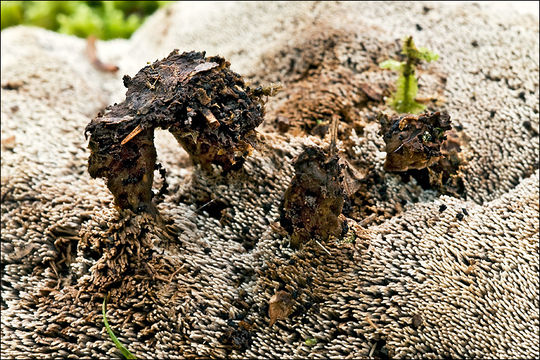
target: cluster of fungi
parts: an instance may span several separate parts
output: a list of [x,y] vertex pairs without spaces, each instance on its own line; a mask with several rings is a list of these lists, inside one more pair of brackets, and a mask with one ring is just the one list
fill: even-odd
[[[264,115],[263,89],[247,87],[241,76],[230,70],[230,64],[221,57],[207,57],[201,52],[180,53],[174,50],[168,57],[145,67],[133,78],[124,76],[124,84],[128,88],[125,101],[110,107],[91,121],[85,132],[90,134],[89,147],[91,151],[89,162],[90,176],[104,178],[118,208],[141,212],[156,213],[152,191],[153,173],[156,167],[156,151],[154,145],[154,128],[169,130],[189,155],[192,161],[206,171],[218,168],[225,173],[239,169],[258,140],[255,128],[262,123]],[[347,227],[341,215],[345,197],[344,170],[346,166],[332,144],[327,150],[313,146],[306,147],[294,161],[295,174],[282,200],[280,224],[291,236],[291,244],[297,248],[312,238],[325,240],[332,236],[341,237]],[[433,186],[449,184],[456,172],[456,154],[461,149],[446,136],[451,127],[449,114],[437,112],[418,115],[380,115],[381,133],[385,142],[387,156],[383,167],[390,172],[427,171]]]

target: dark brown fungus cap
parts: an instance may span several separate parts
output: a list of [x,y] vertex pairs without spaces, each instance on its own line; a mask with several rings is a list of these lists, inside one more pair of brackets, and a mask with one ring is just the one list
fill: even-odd
[[166,58],[142,68],[133,79],[126,75],[123,80],[127,90],[125,101],[107,108],[106,112],[95,117],[86,128],[85,134],[90,134],[89,147],[91,151],[88,170],[92,178],[101,177],[106,179],[108,187],[114,196],[116,205],[123,209],[156,211],[151,201],[152,195],[151,191],[156,154],[154,143],[154,128],[160,128],[169,130],[189,154],[193,162],[206,170],[212,169],[212,165],[219,165],[224,172],[241,167],[255,140],[255,128],[263,121],[264,107],[260,94],[247,87],[241,77],[229,69],[230,63],[218,56],[205,58],[205,52],[190,52],[180,54],[176,49]]
[[446,194],[462,197],[465,193],[462,176],[460,169],[465,163],[461,155],[461,139],[451,126],[450,116],[446,113],[433,112],[419,115],[413,115],[409,114],[390,118],[384,114],[379,115],[381,126],[380,133],[383,137],[386,145],[385,150],[387,154],[384,166],[385,170],[392,172],[402,172],[413,176],[422,184]]
[[384,114],[380,115],[379,119],[381,123],[381,131],[386,145],[385,150],[387,154],[384,166],[385,170],[395,172],[401,172],[413,169],[423,169],[439,161],[441,155],[441,144],[446,139],[445,132],[451,129],[450,120],[450,116],[446,113],[435,112],[418,115],[409,114],[390,118]]

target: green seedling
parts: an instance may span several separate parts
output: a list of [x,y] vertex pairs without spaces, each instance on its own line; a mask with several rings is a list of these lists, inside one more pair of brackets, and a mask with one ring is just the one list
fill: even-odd
[[104,324],[109,335],[111,339],[126,359],[136,359],[134,355],[122,344],[120,342],[113,332],[109,325],[109,324],[106,317],[106,308],[108,295],[104,299],[102,307],[102,311]]
[[312,346],[316,345],[317,343],[317,339],[313,338],[308,338],[310,339],[306,339],[305,342],[306,345],[311,347]]
[[389,100],[389,105],[400,113],[421,113],[426,107],[415,100],[418,90],[418,81],[415,75],[416,67],[422,61],[430,62],[438,60],[439,56],[433,52],[425,48],[416,48],[411,35],[403,40],[402,54],[406,56],[406,60],[401,62],[391,59],[382,62],[378,65],[383,69],[388,69],[399,72],[399,76],[396,83],[396,91]]

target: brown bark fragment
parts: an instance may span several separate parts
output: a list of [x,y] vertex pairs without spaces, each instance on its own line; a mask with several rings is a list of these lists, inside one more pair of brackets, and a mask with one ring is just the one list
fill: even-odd
[[198,52],[180,53],[175,50],[166,58],[143,68],[134,78],[124,76],[124,85],[128,88],[125,101],[110,107],[91,121],[85,132],[90,134],[89,147],[91,151],[89,162],[89,172],[92,177],[104,177],[115,198],[116,205],[123,209],[154,211],[151,191],[156,154],[153,142],[154,128],[168,129],[189,154],[193,162],[206,170],[212,169],[212,164],[220,166],[225,171],[241,167],[255,140],[255,128],[263,121],[264,107],[260,96],[244,84],[243,78],[229,69],[230,64],[221,57],[205,57],[204,53]]

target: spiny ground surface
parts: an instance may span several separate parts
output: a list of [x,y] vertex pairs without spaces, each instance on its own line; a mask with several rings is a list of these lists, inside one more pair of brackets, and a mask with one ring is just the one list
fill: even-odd
[[[2,209],[1,358],[121,357],[103,327],[100,311],[102,298],[109,292],[108,320],[120,340],[139,358],[227,357],[234,358],[358,358],[362,357],[429,358],[455,357],[532,358],[539,356],[538,243],[539,228],[538,117],[538,21],[521,15],[491,13],[471,4],[447,8],[445,4],[400,3],[217,3],[210,7],[184,2],[155,14],[130,40],[96,44],[104,61],[121,67],[116,75],[96,72],[84,54],[84,41],[42,30],[20,27],[2,31]],[[280,81],[284,90],[268,102],[262,127],[264,142],[248,157],[242,168],[224,177],[208,175],[193,165],[170,133],[156,131],[157,159],[167,171],[169,191],[157,205],[162,224],[144,215],[120,214],[113,208],[113,198],[103,181],[91,179],[87,172],[88,151],[83,128],[104,106],[123,100],[122,74],[133,75],[147,63],[166,56],[173,49],[203,51],[229,59],[232,70],[248,78],[254,85]],[[462,197],[449,197],[410,178],[384,171],[385,145],[376,116],[397,75],[377,68],[380,61],[398,56],[402,37],[412,33],[417,44],[437,51],[441,60],[418,70],[420,93],[433,100],[427,105],[430,110],[447,111],[458,134],[465,162]],[[299,250],[291,249],[289,236],[279,226],[280,204],[294,174],[292,160],[307,146],[328,146],[328,124],[337,115],[339,155],[350,164],[343,212],[351,229],[343,238],[331,237],[320,244],[308,242]],[[275,321],[270,327],[269,300]]]

